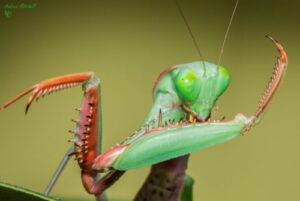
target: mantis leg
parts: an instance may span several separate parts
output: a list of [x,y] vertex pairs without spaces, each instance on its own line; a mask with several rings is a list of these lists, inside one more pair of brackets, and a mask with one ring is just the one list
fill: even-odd
[[70,147],[69,149],[65,154],[63,158],[59,164],[53,175],[44,192],[45,195],[49,195],[56,182],[61,174],[65,167],[69,161],[70,157],[70,154],[74,152],[74,146]]
[[[69,149],[65,154],[63,158],[59,164],[44,192],[45,195],[49,195],[55,184],[65,167],[69,161],[71,157],[71,155],[74,151],[74,146],[73,146],[69,148]],[[110,176],[112,177],[108,177],[105,179],[101,179],[101,185],[100,182],[97,184],[101,189],[101,193],[102,192],[109,187],[109,186],[113,184],[112,181],[108,181],[109,179],[112,180],[112,178],[116,178],[116,176]],[[106,195],[103,193],[104,194],[96,195],[96,197],[97,201],[107,201]],[[117,175],[121,176],[120,171],[115,171],[117,172],[112,175]],[[92,179],[96,178],[96,175],[91,175],[93,176],[89,178]],[[104,185],[102,184],[106,183],[109,185]],[[94,187],[90,187],[88,188],[92,188]],[[84,174],[85,173],[81,174],[84,175]],[[105,180],[106,182],[103,181]]]
[[97,197],[100,197],[103,192],[117,181],[125,172],[126,171],[113,170],[108,173],[98,180],[97,177],[97,172],[93,171],[95,172],[86,171],[82,170],[81,176],[83,184],[83,185],[88,193],[93,194]]
[[81,107],[79,110],[79,119],[73,121],[77,124],[75,130],[69,132],[74,133],[74,139],[70,140],[70,141],[74,142],[74,146],[69,149],[59,165],[45,191],[45,194],[49,194],[54,185],[67,163],[71,155],[74,155],[82,171],[82,183],[88,192],[95,195],[100,200],[104,198],[99,195],[102,193],[101,189],[105,189],[109,186],[122,175],[124,171],[113,171],[99,180],[97,172],[92,167],[95,158],[101,153],[102,133],[100,90],[100,80],[92,73],[77,73],[54,78],[38,83],[0,107],[0,110],[9,106],[24,96],[30,93],[31,94],[26,107],[25,113],[27,113],[33,101],[45,96],[47,94],[67,88],[75,86],[82,85],[84,95]]

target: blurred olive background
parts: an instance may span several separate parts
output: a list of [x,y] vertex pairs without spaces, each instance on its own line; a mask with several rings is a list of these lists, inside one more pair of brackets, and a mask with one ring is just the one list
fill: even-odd
[[[3,15],[5,3],[21,3],[12,1],[1,1],[0,34],[0,103],[4,102],[36,83],[51,77],[77,72],[93,71],[102,79],[102,88],[104,136],[104,150],[121,141],[139,127],[152,104],[151,89],[158,74],[167,67],[171,65],[199,60],[194,46],[176,6],[172,0],[84,1],[60,1],[56,0],[32,1],[21,1],[27,3],[36,3],[36,9],[14,9],[10,19]],[[299,183],[300,178],[299,139],[299,68],[300,62],[298,57],[300,26],[299,0],[278,1],[241,0],[225,47],[222,64],[230,70],[232,77],[231,86],[219,101],[219,115],[231,118],[238,112],[250,115],[254,113],[256,105],[271,75],[277,53],[272,43],[263,37],[268,34],[279,40],[285,48],[289,57],[289,68],[282,86],[260,124],[244,136],[230,142],[192,154],[187,173],[195,178],[194,195],[195,200],[216,201],[263,201],[300,200]],[[28,96],[0,113],[1,132],[0,137],[0,181],[22,186],[39,192],[43,191],[64,153],[70,145],[67,140],[73,137],[66,131],[75,127],[70,120],[78,115],[74,109],[80,105],[83,92],[78,88],[53,94],[33,105],[27,116],[23,115]],[[179,1],[206,61],[216,62],[227,25],[235,2],[234,0],[186,1]],[[80,179],[80,171],[75,161],[71,160],[51,194],[58,197],[94,200],[83,189]],[[107,192],[112,199],[131,200],[143,182],[150,168],[146,167],[128,172]]]

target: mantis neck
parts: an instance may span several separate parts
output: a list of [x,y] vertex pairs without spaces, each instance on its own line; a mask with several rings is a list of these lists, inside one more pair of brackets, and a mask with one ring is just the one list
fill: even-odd
[[[180,105],[181,105],[180,101],[175,98],[174,99],[175,94],[163,93],[159,93],[154,100],[152,107],[150,111],[142,124],[142,128],[148,124],[149,125],[154,119],[157,123],[160,113],[162,113],[162,123],[170,119],[175,119],[177,120],[181,118],[184,118],[184,114]],[[158,124],[154,125],[157,126],[157,125]]]
[[[134,199],[135,201],[144,200],[169,201],[180,201],[185,184],[185,170],[186,172],[189,156],[189,155],[179,157],[153,165],[152,166],[150,173],[139,191]],[[177,107],[178,103],[171,102],[170,99],[174,100],[171,94],[159,94],[155,99],[152,107],[142,125],[145,126],[154,120],[159,118],[160,111],[163,115],[163,119],[175,118],[176,119],[183,118],[183,112],[173,113],[171,114],[167,112]],[[184,200],[187,201],[192,201],[190,200]]]

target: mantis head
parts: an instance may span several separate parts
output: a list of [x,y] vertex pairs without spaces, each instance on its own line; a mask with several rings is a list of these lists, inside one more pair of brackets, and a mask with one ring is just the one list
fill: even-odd
[[177,65],[162,72],[157,81],[153,89],[153,93],[154,99],[164,96],[163,100],[156,102],[161,105],[162,108],[167,105],[171,108],[175,106],[180,106],[190,122],[203,122],[208,119],[217,99],[222,95],[227,88],[230,82],[230,76],[228,70],[222,66],[218,66],[212,63],[206,62],[197,62]]

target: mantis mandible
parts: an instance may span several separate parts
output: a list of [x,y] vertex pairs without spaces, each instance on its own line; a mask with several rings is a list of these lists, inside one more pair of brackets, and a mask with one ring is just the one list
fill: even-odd
[[[27,113],[33,101],[53,92],[72,87],[81,85],[84,93],[81,106],[78,110],[79,114],[78,120],[74,120],[76,128],[70,132],[74,133],[73,145],[67,152],[46,190],[45,194],[49,193],[70,157],[74,155],[81,169],[82,184],[88,193],[95,195],[98,200],[106,200],[102,193],[124,174],[128,170],[146,166],[153,165],[153,171],[160,176],[169,178],[170,182],[162,184],[164,188],[159,191],[154,177],[150,176],[134,200],[180,200],[185,184],[185,172],[187,158],[189,154],[233,139],[248,131],[259,122],[266,109],[279,86],[288,63],[287,56],[281,44],[271,37],[267,37],[275,44],[279,54],[272,76],[254,114],[249,117],[239,113],[231,120],[210,121],[211,112],[217,100],[228,88],[230,81],[229,71],[223,66],[205,61],[199,61],[172,66],[163,71],[157,79],[152,90],[153,98],[153,104],[141,127],[129,137],[109,150],[103,153],[101,148],[102,140],[101,90],[100,81],[93,73],[77,73],[54,78],[38,83],[0,107],[0,110],[6,108],[24,96],[31,93],[25,112]],[[179,166],[173,165],[175,159]],[[152,195],[147,194],[150,188]],[[171,174],[177,171],[181,174]],[[99,178],[99,173],[105,174]],[[171,173],[166,176],[167,172]]]

